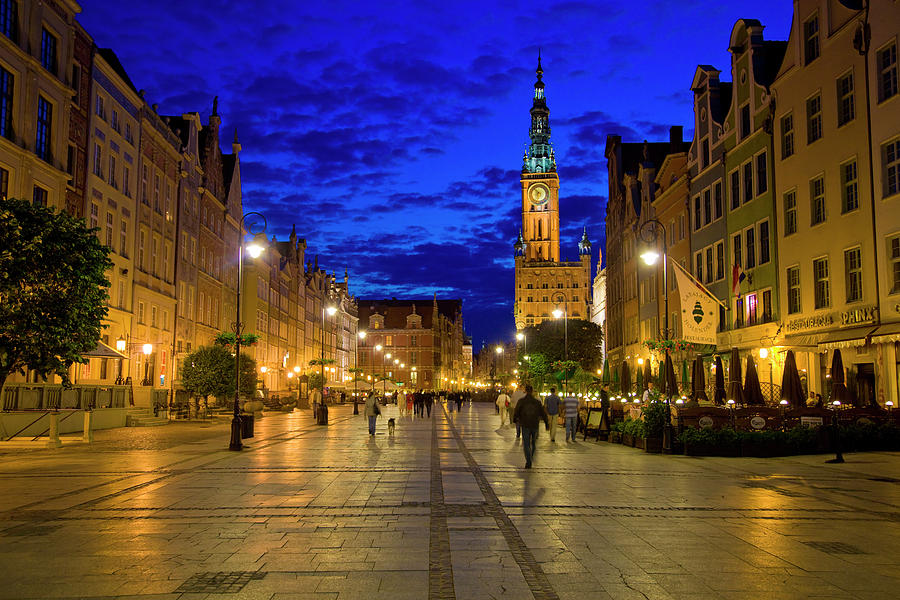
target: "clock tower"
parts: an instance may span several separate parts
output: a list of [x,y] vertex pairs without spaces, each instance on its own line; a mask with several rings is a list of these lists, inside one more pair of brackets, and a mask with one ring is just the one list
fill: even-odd
[[543,72],[539,56],[532,109],[530,110],[531,122],[529,134],[531,142],[524,156],[521,179],[522,207],[522,237],[525,244],[525,261],[543,261],[556,262],[560,261],[559,248],[559,182],[554,153],[550,140],[549,109],[546,103],[542,78]]
[[514,317],[517,330],[536,325],[551,318],[554,309],[564,309],[568,319],[588,319],[591,299],[591,245],[585,233],[578,247],[578,259],[567,262],[560,259],[559,181],[554,151],[550,141],[549,109],[546,102],[541,59],[539,54],[532,106],[530,112],[529,145],[524,156],[520,180],[522,220],[521,232],[515,244],[515,296]]

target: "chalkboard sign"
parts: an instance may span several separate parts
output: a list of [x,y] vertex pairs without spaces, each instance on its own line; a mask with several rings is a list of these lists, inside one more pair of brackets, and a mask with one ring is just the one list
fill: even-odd
[[600,436],[600,427],[602,419],[602,410],[598,408],[596,409],[589,409],[587,420],[584,430],[583,440],[586,440],[589,432],[593,431],[599,441]]

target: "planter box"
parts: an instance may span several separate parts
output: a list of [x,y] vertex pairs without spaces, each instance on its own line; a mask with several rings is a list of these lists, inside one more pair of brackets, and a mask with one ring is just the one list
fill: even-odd
[[636,437],[632,439],[634,440],[633,447],[639,449],[643,450],[645,446],[645,439],[640,437]]
[[741,449],[739,445],[733,446],[723,446],[704,444],[698,444],[684,443],[684,454],[688,456],[712,456],[737,457],[741,455]]
[[634,439],[632,435],[623,432],[622,437],[622,442],[624,445],[633,447],[634,445]]
[[623,434],[620,432],[611,431],[609,435],[609,441],[612,443],[623,443]]
[[764,444],[748,443],[746,441],[741,444],[741,456],[748,457],[758,457],[765,458],[790,455],[792,452],[785,443],[768,443]]
[[662,437],[649,437],[644,439],[644,448],[646,452],[651,453],[662,453]]

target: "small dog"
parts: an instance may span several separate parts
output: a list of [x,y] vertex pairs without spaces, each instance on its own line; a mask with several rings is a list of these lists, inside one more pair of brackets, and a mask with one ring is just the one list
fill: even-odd
[[390,418],[389,417],[387,427],[388,425],[388,434],[389,436],[393,436],[395,428],[395,418]]

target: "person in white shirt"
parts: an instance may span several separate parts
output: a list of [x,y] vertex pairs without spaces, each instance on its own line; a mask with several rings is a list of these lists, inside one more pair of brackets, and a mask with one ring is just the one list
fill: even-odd
[[651,393],[654,389],[655,385],[653,381],[649,381],[647,384],[647,388],[644,392],[642,398],[642,404],[648,404],[651,397]]
[[507,394],[505,389],[501,389],[496,401],[496,405],[500,415],[500,427],[504,426],[508,420],[509,414],[510,396]]

